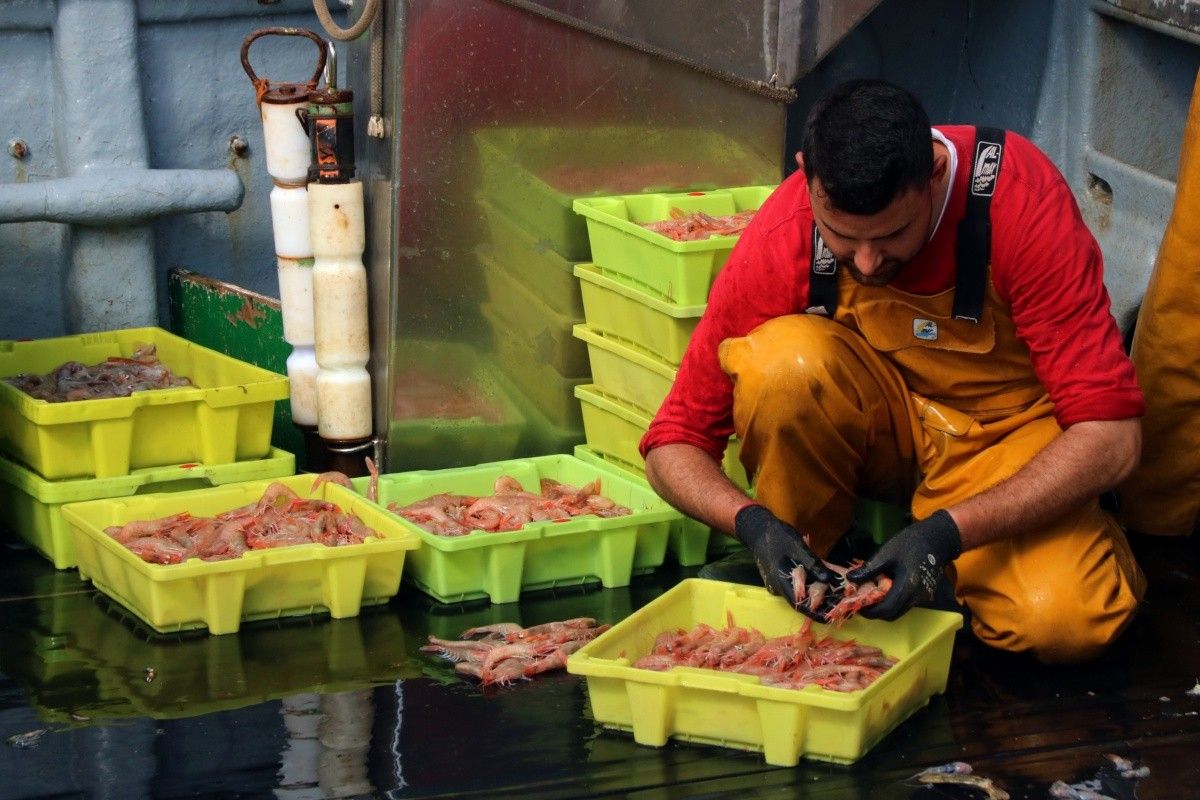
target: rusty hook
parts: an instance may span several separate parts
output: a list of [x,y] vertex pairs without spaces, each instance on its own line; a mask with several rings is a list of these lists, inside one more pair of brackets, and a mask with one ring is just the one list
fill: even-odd
[[305,85],[310,89],[314,89],[325,67],[327,52],[327,42],[316,33],[310,30],[296,27],[270,27],[256,30],[246,37],[242,44],[240,55],[242,65],[246,73],[255,87],[260,89],[260,95],[270,85],[268,80],[259,78],[250,64],[248,55],[251,44],[256,40],[266,35],[297,36],[308,38],[317,45],[319,52],[316,68],[311,78]]

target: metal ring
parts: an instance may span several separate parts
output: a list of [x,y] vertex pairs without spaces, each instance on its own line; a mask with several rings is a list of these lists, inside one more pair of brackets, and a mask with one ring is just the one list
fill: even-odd
[[296,27],[270,27],[254,31],[243,41],[240,53],[241,62],[244,69],[253,84],[258,85],[260,80],[249,63],[248,55],[251,44],[257,39],[267,35],[296,36],[308,38],[316,44],[319,50],[319,56],[316,68],[311,79],[307,82],[308,86],[315,87],[325,67],[327,42],[316,33],[310,30]]

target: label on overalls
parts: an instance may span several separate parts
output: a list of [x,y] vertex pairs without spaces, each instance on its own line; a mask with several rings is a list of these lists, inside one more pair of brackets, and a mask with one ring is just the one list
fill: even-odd
[[834,255],[824,242],[820,235],[816,234],[814,241],[812,268],[813,272],[820,275],[833,275],[836,271],[836,259]]
[[937,340],[938,336],[938,327],[936,322],[932,320],[921,318],[915,318],[913,321],[913,335],[918,339],[929,341]]
[[995,188],[1001,155],[1001,144],[980,140],[977,145],[972,178],[971,193],[977,196],[991,196]]

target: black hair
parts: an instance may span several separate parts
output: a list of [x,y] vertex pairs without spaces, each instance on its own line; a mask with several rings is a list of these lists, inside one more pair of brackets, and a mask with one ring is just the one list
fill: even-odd
[[804,129],[802,150],[807,181],[818,179],[833,206],[846,213],[864,215],[878,213],[905,191],[925,185],[932,175],[932,148],[928,115],[917,98],[905,89],[881,80],[859,79],[842,83],[829,91],[811,107]]

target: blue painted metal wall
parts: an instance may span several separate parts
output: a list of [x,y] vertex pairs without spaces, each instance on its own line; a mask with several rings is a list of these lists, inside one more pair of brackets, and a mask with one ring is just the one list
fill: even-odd
[[[0,73],[6,77],[0,105],[0,184],[48,180],[75,174],[77,165],[63,156],[92,131],[80,131],[60,104],[80,102],[107,109],[111,114],[143,121],[148,165],[152,169],[231,170],[246,187],[241,207],[230,213],[218,211],[159,217],[150,222],[153,268],[159,279],[157,310],[166,324],[166,271],[181,266],[273,296],[277,293],[268,195],[272,183],[264,167],[262,133],[252,88],[238,60],[242,39],[255,28],[292,25],[320,30],[309,0],[138,0],[134,69],[140,78],[140,99],[115,96],[102,73],[91,82],[72,80],[70,86],[56,86],[54,27],[60,8],[53,0],[8,0],[0,5]],[[58,222],[20,222],[0,226],[0,338],[41,337],[71,332],[66,300],[72,253],[85,232]],[[303,40],[273,38],[256,43],[250,54],[258,73],[276,80],[303,80],[313,71],[314,47]],[[103,2],[95,5],[96,46],[105,41],[106,24]],[[230,154],[229,143],[232,136],[242,136],[250,146],[244,158]],[[19,159],[8,152],[8,143],[16,138],[27,144],[27,154]],[[113,70],[130,70],[130,64],[115,63]]]

